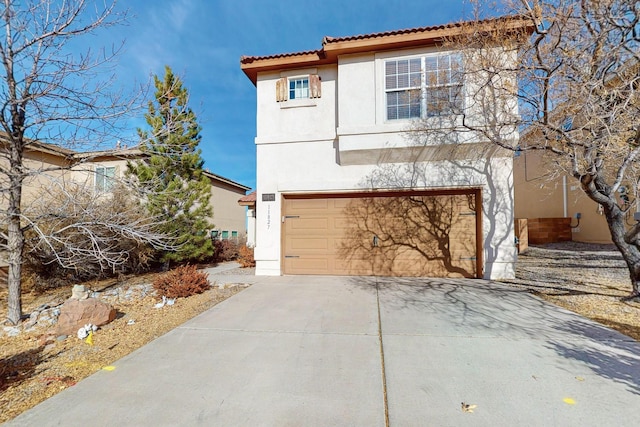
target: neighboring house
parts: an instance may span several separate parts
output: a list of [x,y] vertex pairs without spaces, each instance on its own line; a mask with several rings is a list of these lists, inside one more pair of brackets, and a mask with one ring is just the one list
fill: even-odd
[[246,242],[247,246],[251,247],[255,247],[256,221],[256,192],[254,191],[249,194],[239,199],[238,201],[238,205],[247,207],[247,238]]
[[[212,235],[219,239],[230,240],[242,243],[246,238],[246,232],[245,209],[237,205],[238,196],[244,196],[250,188],[209,171],[205,169],[204,174],[209,178],[211,185],[211,192],[210,203],[213,213],[213,218],[209,221],[215,226]],[[116,181],[124,177],[128,162],[143,159],[145,155],[138,148],[123,148],[113,150],[79,153],[74,156],[77,162],[73,169],[74,173],[73,179],[78,182],[83,182],[93,185],[98,192],[109,192]]]
[[[137,148],[118,148],[111,150],[88,152],[76,152],[45,143],[32,142],[25,153],[25,163],[30,171],[40,171],[32,174],[23,187],[23,205],[27,205],[45,192],[51,192],[54,183],[62,184],[72,182],[102,193],[108,193],[119,179],[123,179],[127,166],[127,162],[144,158],[144,154]],[[235,240],[242,243],[246,237],[246,220],[245,208],[237,204],[238,197],[243,196],[251,188],[205,170],[205,174],[211,181],[211,196],[210,201],[213,211],[211,222],[215,228],[218,238]],[[0,182],[1,187],[6,189],[6,183]],[[0,192],[4,197],[5,192]]]
[[466,150],[443,141],[432,141],[426,146],[417,144],[413,133],[407,132],[416,118],[434,126],[445,116],[452,116],[451,104],[464,109],[465,82],[456,71],[465,66],[457,52],[443,50],[441,40],[461,30],[457,24],[337,38],[325,37],[320,50],[241,58],[241,68],[257,89],[257,122],[256,275],[298,274],[483,277],[489,279],[513,277],[516,252],[514,245],[512,155],[477,155],[489,152],[486,140],[469,140],[462,144]]
[[[538,150],[517,152],[514,161],[514,186],[515,218],[520,219],[528,219],[530,229],[534,223],[547,223],[546,230],[542,230],[542,236],[534,229],[529,230],[529,241],[535,243],[557,240],[560,233],[574,241],[594,243],[612,243],[611,236],[602,209],[581,190],[580,185],[572,176],[561,174],[561,176],[551,175],[548,166],[548,156],[545,161],[545,153]],[[627,221],[629,227],[635,223],[631,212]],[[548,229],[555,226],[555,232]],[[559,228],[569,228],[568,232]],[[559,218],[570,219],[563,221]],[[626,197],[623,193],[619,197]]]
[[[514,168],[515,215],[517,219],[527,219],[529,231],[529,242],[540,243],[561,240],[571,240],[590,243],[612,243],[611,234],[602,207],[587,196],[581,188],[577,179],[563,172],[556,162],[560,157],[542,150],[524,150],[515,154]],[[572,106],[557,106],[550,116],[551,122],[558,121],[562,123],[563,131],[578,132],[587,129],[589,133],[593,131],[589,126],[590,120],[601,121],[600,117],[589,117],[574,110]],[[628,208],[625,220],[627,229],[638,223],[634,218],[635,211],[640,211],[640,205],[630,206],[638,192],[638,184],[633,182],[627,182],[618,189],[617,197],[620,206]],[[640,70],[639,61],[632,60],[613,73],[613,77],[605,82],[614,89],[622,82],[619,78],[624,77],[628,83],[635,80]],[[534,146],[542,139],[541,135],[531,127],[521,134],[521,147]],[[605,157],[611,166],[617,160]]]
[[211,181],[211,197],[210,201],[213,211],[213,221],[218,238],[232,240],[236,242],[243,243],[247,240],[247,226],[245,208],[238,205],[237,201],[239,196],[243,196],[251,188],[205,170],[205,174]]

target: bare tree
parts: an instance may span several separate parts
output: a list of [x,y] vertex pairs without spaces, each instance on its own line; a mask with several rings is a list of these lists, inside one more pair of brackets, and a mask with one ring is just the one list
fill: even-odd
[[68,168],[73,162],[63,162],[57,166],[28,162],[29,155],[44,142],[56,147],[77,148],[99,143],[106,137],[113,136],[117,130],[117,119],[129,111],[131,100],[122,98],[112,90],[113,77],[106,76],[104,66],[110,65],[118,50],[77,52],[75,40],[84,35],[95,34],[98,30],[121,23],[127,16],[115,10],[115,2],[80,0],[59,1],[53,0],[30,0],[20,1],[4,0],[0,18],[4,29],[3,36],[0,40],[0,55],[2,79],[0,94],[0,129],[3,135],[0,141],[0,179],[2,202],[0,209],[0,246],[8,255],[8,320],[16,324],[21,318],[21,279],[26,230],[34,230],[45,241],[53,242],[55,233],[45,233],[22,211],[23,191],[26,183],[57,168]]
[[603,208],[612,239],[624,258],[629,269],[632,287],[630,298],[640,297],[640,222],[629,228],[625,227],[625,216],[637,202],[623,203],[615,195],[621,185],[638,190],[640,141],[640,4],[634,0],[508,0],[502,12],[508,18],[482,19],[480,1],[475,2],[475,18],[462,24],[462,34],[446,41],[446,45],[462,52],[462,76],[465,84],[464,102],[453,103],[450,109],[456,113],[436,126],[427,118],[417,124],[424,145],[428,145],[444,136],[454,142],[478,138],[512,151],[538,150],[545,153],[550,169],[557,174],[568,174],[577,180],[583,192]]

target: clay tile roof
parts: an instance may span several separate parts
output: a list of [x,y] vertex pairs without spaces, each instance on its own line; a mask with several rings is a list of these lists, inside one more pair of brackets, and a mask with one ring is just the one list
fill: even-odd
[[[256,85],[258,72],[269,72],[320,66],[334,63],[338,64],[338,55],[388,50],[402,49],[441,43],[447,37],[462,32],[469,23],[461,22],[454,22],[447,24],[348,36],[340,37],[325,36],[322,41],[322,48],[318,50],[311,50],[299,52],[284,53],[266,56],[242,56],[240,60],[242,69],[252,82]],[[528,28],[531,24],[524,16],[514,15],[483,20],[482,24],[489,29],[498,22],[504,21],[512,28]]]
[[256,191],[254,191],[249,194],[239,199],[239,202],[255,202],[256,200]]
[[298,56],[303,56],[314,55],[321,56],[323,50],[311,50],[307,51],[297,52],[284,53],[262,56],[241,56],[240,60],[241,64],[250,64],[256,61],[274,59],[284,58]]
[[462,25],[458,22],[452,23],[434,26],[429,26],[396,30],[381,32],[339,37],[326,36],[323,40],[323,45],[340,42],[349,41],[372,39],[390,36],[409,34],[434,31],[447,28],[459,27]]
[[[434,26],[429,26],[389,31],[339,37],[325,36],[322,41],[323,47],[329,44],[350,41],[373,39],[390,36],[428,32],[449,28],[460,27],[462,23],[456,22]],[[316,55],[322,57],[325,49],[319,49],[317,50],[311,50],[296,52],[292,52],[269,55],[261,56],[241,56],[240,60],[241,64],[250,64],[256,61],[285,58],[300,56]]]
[[256,202],[256,191],[254,191],[243,197],[238,200],[238,204],[242,205],[243,206],[254,206]]

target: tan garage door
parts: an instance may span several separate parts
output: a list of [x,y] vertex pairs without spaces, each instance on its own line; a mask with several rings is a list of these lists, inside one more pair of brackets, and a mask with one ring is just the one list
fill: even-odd
[[338,195],[330,197],[292,196],[284,198],[283,253],[285,274],[366,275],[444,277],[481,277],[479,254],[482,250],[477,238],[480,234],[480,208],[477,204],[479,190],[463,192],[418,193],[408,194],[389,194],[382,196],[350,196]]

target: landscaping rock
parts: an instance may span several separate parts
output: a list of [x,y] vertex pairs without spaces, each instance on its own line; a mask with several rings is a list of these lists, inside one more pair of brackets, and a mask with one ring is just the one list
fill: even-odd
[[36,326],[41,327],[48,327],[53,325],[57,323],[58,317],[60,313],[60,308],[56,307],[52,307],[42,311],[39,316],[37,320]]
[[12,326],[14,327],[4,327],[3,329],[7,336],[12,337],[18,336],[19,335],[21,331],[19,327],[18,327]]
[[84,300],[88,298],[89,294],[89,292],[87,288],[83,285],[74,285],[72,290],[72,294],[71,298],[80,300]]
[[24,322],[22,326],[23,330],[28,330],[34,327],[37,323],[40,312],[36,310],[36,311],[32,312],[30,315],[29,319]]
[[60,308],[60,314],[58,318],[57,329],[57,333],[68,335],[75,334],[78,329],[89,323],[99,326],[106,325],[115,319],[116,315],[116,310],[110,305],[98,299],[92,298],[88,298],[83,300],[71,299],[67,300]]

